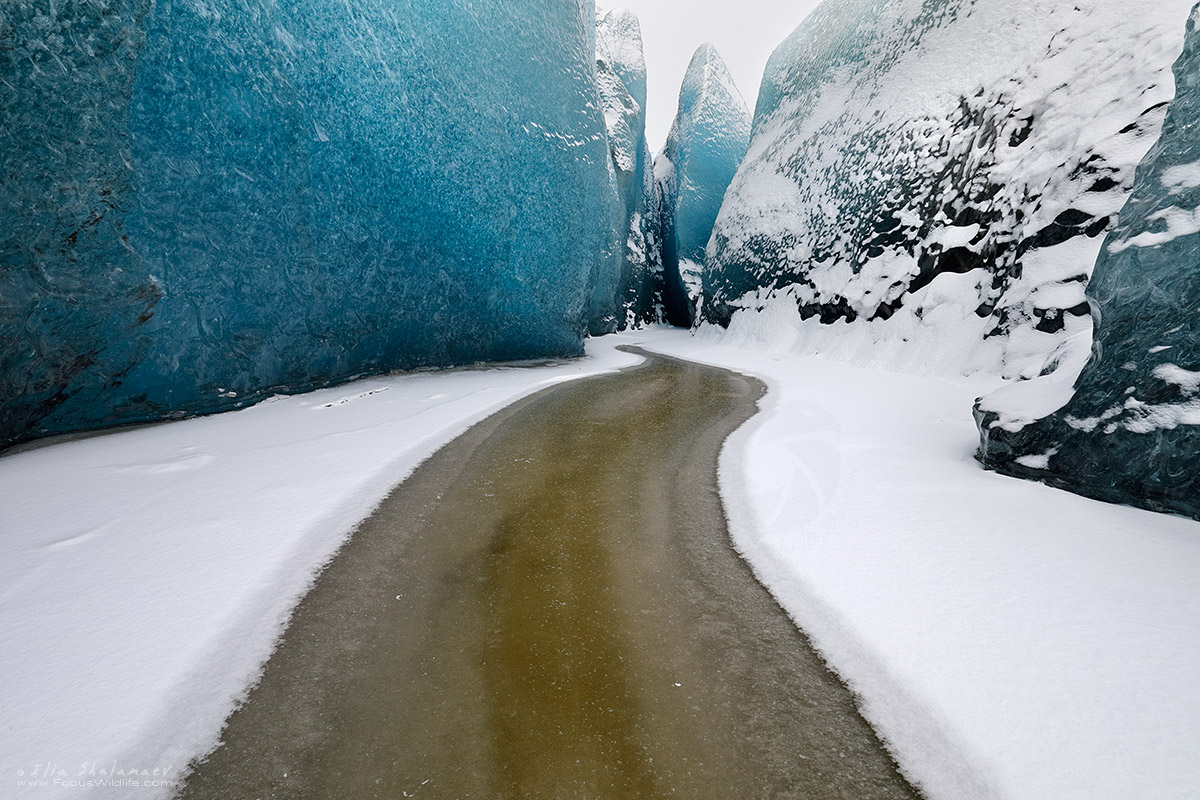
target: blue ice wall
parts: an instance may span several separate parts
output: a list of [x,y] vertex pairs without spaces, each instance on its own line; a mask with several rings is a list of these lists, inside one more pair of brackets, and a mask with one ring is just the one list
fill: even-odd
[[710,43],[697,49],[689,65],[680,90],[678,111],[664,147],[654,165],[659,197],[663,247],[664,305],[670,323],[690,327],[700,288],[700,274],[705,258],[705,250],[726,190],[748,149],[751,117],[720,55]]
[[0,445],[44,434],[220,410],[278,391],[297,391],[362,374],[417,366],[580,353],[588,294],[610,253],[612,232],[595,221],[612,217],[614,201],[594,60],[595,19],[592,3],[531,4],[507,0],[109,0],[11,1],[0,6],[0,213],[4,225],[0,275]]
[[606,120],[613,185],[617,196],[612,268],[595,282],[589,304],[589,332],[597,335],[656,320],[654,287],[661,274],[661,257],[658,236],[657,204],[655,198],[650,155],[645,135],[646,71],[639,19],[625,8],[597,13],[596,69],[598,86]]
[[1200,217],[1200,141],[1194,130],[1200,114],[1200,6],[1189,20],[1184,52],[1175,65],[1176,96],[1167,113],[1162,136],[1139,167],[1131,197],[1102,252],[1088,290],[1096,322],[1094,355],[1079,377],[1073,397],[1062,409],[1035,421],[1015,421],[989,407],[1008,405],[985,397],[977,411],[981,432],[980,458],[985,465],[1009,474],[1039,480],[1097,498],[1177,512],[1200,518]]

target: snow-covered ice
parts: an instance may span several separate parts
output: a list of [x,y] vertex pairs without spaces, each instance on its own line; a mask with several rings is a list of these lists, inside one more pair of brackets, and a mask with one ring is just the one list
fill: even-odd
[[[1187,23],[1183,51],[1173,67],[1175,95],[1167,109],[1160,137],[1139,165],[1127,201],[1100,251],[1087,287],[1088,307],[1096,326],[1089,358],[1076,369],[1078,376],[1054,405],[1011,407],[1019,389],[982,398],[976,413],[981,435],[980,458],[990,468],[1014,476],[1044,481],[1093,497],[1175,512],[1200,519],[1200,474],[1195,465],[1200,446],[1200,401],[1195,396],[1200,384],[1200,317],[1195,313],[1200,300],[1200,178],[1197,169],[1200,147],[1194,125],[1200,110],[1200,9],[1197,5]],[[1044,466],[1031,466],[1029,457],[1052,452]],[[1036,394],[1040,389],[1029,385],[1023,394]]]
[[[1055,371],[1083,366],[1092,322],[1085,289],[1108,231],[1130,195],[1138,165],[1157,140],[1176,89],[1171,68],[1183,47],[1191,0],[1140,4],[1135,15],[1122,0],[968,2],[963,0],[831,0],[818,7],[771,55],[760,90],[748,153],[724,196],[704,259],[702,317],[714,323],[757,313],[765,299],[781,298],[837,329],[867,327],[883,347],[948,336],[973,343],[958,354],[962,367],[1030,378]],[[1179,208],[1162,209],[1161,226],[1143,240],[1150,244],[1200,229],[1200,220],[1180,198]],[[1196,178],[1191,156],[1163,180],[1181,191]]]
[[[304,395],[274,398],[246,410],[54,444],[0,459],[0,797],[73,797],[83,790],[52,783],[106,779],[108,770],[163,770],[176,779],[190,758],[213,747],[224,719],[258,673],[294,606],[319,568],[388,491],[438,448],[493,411],[546,386],[638,362],[638,357],[615,351],[615,339],[589,341],[587,359],[548,366],[474,369],[377,377]],[[129,787],[100,788],[87,796],[130,796]],[[45,779],[51,786],[19,789],[16,781]],[[166,795],[168,787],[140,789],[137,796]]]

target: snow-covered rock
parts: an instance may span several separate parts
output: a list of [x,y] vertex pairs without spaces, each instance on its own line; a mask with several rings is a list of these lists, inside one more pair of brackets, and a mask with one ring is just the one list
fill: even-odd
[[1088,292],[1095,305],[1096,328],[1094,354],[1074,387],[1045,387],[1038,380],[1018,384],[983,398],[976,409],[982,433],[980,458],[986,465],[1008,473],[1049,482],[1087,495],[1200,517],[1200,142],[1193,130],[1200,111],[1200,6],[1188,22],[1186,47],[1175,67],[1176,94],[1166,116],[1161,137],[1138,169],[1132,195],[1100,254]]
[[659,196],[663,243],[664,299],[668,319],[676,325],[691,325],[700,289],[700,276],[707,244],[727,187],[747,149],[751,117],[722,58],[711,44],[701,44],[690,62],[680,90],[678,111],[664,147],[653,165]]
[[762,310],[789,307],[799,349],[822,350],[833,340],[853,341],[846,349],[890,365],[951,372],[986,370],[1015,378],[1081,368],[1090,341],[1091,319],[1084,290],[1101,245],[1133,187],[1135,168],[1157,138],[1174,89],[1170,66],[1179,52],[1191,0],[1166,0],[1132,9],[1122,0],[968,2],[964,0],[827,0],[771,55],[760,90],[749,151],[727,193],[713,232],[703,272],[704,319],[751,329]]

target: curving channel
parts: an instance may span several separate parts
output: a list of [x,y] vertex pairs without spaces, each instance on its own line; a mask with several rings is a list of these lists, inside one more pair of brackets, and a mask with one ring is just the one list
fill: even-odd
[[856,708],[852,697],[730,546],[716,485],[717,456],[725,437],[753,414],[764,387],[755,380],[718,369],[644,353],[647,362],[633,369],[555,386],[501,411],[441,450],[391,493],[324,570],[300,606],[247,702],[229,718],[221,746],[192,772],[181,794],[187,798],[793,798],[918,798]]

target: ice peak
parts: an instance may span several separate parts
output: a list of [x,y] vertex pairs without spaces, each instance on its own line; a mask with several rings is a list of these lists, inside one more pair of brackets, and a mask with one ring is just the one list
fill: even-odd
[[677,325],[690,325],[694,319],[698,286],[708,240],[724,194],[747,149],[750,129],[750,114],[724,62],[712,43],[704,43],[696,50],[682,83],[677,115],[655,168],[660,193],[664,242],[664,273],[667,277],[666,308],[668,320]]
[[747,106],[730,73],[726,64],[713,43],[705,42],[698,47],[690,62],[682,83],[680,95],[680,114],[689,113],[695,104],[710,97],[723,105],[732,105],[739,115],[749,118],[750,114]]
[[596,16],[597,32],[597,43],[596,54],[597,60],[607,63],[620,78],[639,105],[644,109],[646,102],[646,68],[640,22],[637,14],[623,7],[605,11],[597,10]]

